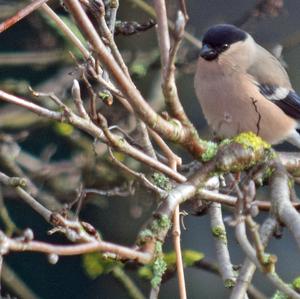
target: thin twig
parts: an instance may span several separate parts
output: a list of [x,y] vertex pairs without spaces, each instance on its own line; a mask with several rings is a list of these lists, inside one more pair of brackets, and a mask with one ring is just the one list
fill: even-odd
[[[127,0],[129,1],[137,6],[149,15],[154,18],[156,18],[156,14],[154,9],[147,3],[143,0]],[[189,33],[185,31],[184,33],[184,37],[189,43],[198,48],[202,48],[202,44],[200,40],[199,40]],[[171,30],[173,30],[175,29],[175,25],[173,22],[169,21],[168,20],[168,25]]]
[[26,180],[25,182],[24,179],[13,177],[9,177],[3,173],[1,171],[0,173],[0,183],[5,184],[3,185],[9,186],[15,188],[17,194],[29,205],[48,222],[50,221],[51,216],[52,212],[47,209],[37,201],[27,192],[22,188],[27,185],[26,184]]
[[78,1],[79,0],[64,0],[68,8],[73,15],[79,26],[82,31],[93,47],[99,58],[119,87],[141,119],[150,127],[156,131],[169,139],[185,145],[190,150],[199,156],[206,148],[206,143],[199,142],[199,138],[195,132],[188,128],[176,125],[174,123],[167,121],[157,114],[143,98],[140,93],[134,85],[123,72],[120,67],[113,58],[113,56],[109,53],[85,12]]
[[82,244],[70,245],[55,245],[43,242],[35,241],[21,241],[14,239],[8,238],[1,232],[0,237],[1,237],[0,246],[5,255],[11,251],[20,252],[30,251],[28,252],[39,252],[49,254],[55,254],[59,256],[66,256],[79,255],[94,252],[108,252],[116,254],[120,258],[135,260],[141,263],[146,264],[151,261],[151,254],[145,253],[123,246],[103,241],[95,242],[97,241]]
[[[116,61],[119,65],[129,80],[130,76],[130,75],[127,67],[117,46],[114,40],[114,37],[112,28],[114,28],[115,24],[115,22],[111,22],[109,28],[108,26],[105,19],[105,13],[103,9],[103,13],[99,16],[100,27],[103,32],[104,37],[107,41],[112,54]],[[118,7],[117,5],[113,10],[115,15]],[[105,6],[104,5],[102,1],[101,0],[103,8]],[[118,1],[113,1],[116,2]]]
[[78,112],[81,117],[87,120],[89,120],[90,119],[88,114],[86,111],[81,98],[81,93],[79,83],[76,79],[73,80],[72,93],[73,99],[76,106]]
[[91,56],[89,52],[79,39],[72,31],[61,19],[47,4],[43,4],[41,7],[42,11],[52,20],[54,21],[56,25],[60,30],[60,31],[64,33],[67,38],[77,47],[82,54],[85,59],[87,59],[91,58]]
[[29,4],[24,7],[18,11],[15,15],[1,23],[0,24],[0,33],[1,33],[11,27],[18,22],[31,13],[37,9],[46,2],[49,0],[35,0],[37,1],[33,1]]
[[169,162],[170,161],[175,161],[176,165],[181,166],[182,162],[182,159],[172,151],[165,141],[154,131],[152,129],[148,128],[149,133],[152,138],[153,138],[155,142],[159,147]]
[[[173,219],[173,228],[172,232],[173,236],[173,240],[176,256],[176,264],[178,280],[179,290],[179,295],[181,299],[187,299],[186,288],[184,271],[182,254],[181,247],[181,239],[180,218],[180,211],[179,204],[178,204],[174,212]],[[174,164],[173,169],[176,170],[177,168],[176,164]]]
[[185,0],[181,0],[179,1],[181,10],[182,11],[185,18],[186,22],[190,19],[189,18],[187,10],[186,2]]
[[150,190],[151,190],[160,196],[160,198],[165,198],[167,194],[166,192],[155,185],[150,181],[149,181],[143,173],[141,173],[134,171],[128,167],[114,156],[112,151],[110,147],[109,146],[108,150],[111,161],[120,168],[127,174],[129,174],[138,179],[144,186]]
[[[71,124],[76,127],[86,132],[95,138],[100,140],[105,143],[107,143],[107,140],[104,135],[102,130],[98,127],[92,122],[84,119],[80,117],[73,113],[67,116],[67,117],[60,112],[53,111],[30,102],[18,97],[12,95],[0,90],[0,99],[1,99],[7,102],[12,103],[27,109],[43,117],[54,120],[62,122],[66,122]],[[178,182],[182,182],[187,181],[185,177],[178,173],[173,171],[172,169],[160,162],[152,158],[145,154],[141,151],[132,146],[123,139],[118,145],[118,150],[132,157],[165,174],[169,176]]]

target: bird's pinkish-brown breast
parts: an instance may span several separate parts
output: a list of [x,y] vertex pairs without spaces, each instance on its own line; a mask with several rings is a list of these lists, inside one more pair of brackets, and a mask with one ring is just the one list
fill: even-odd
[[252,77],[229,63],[227,64],[217,60],[210,62],[200,58],[198,62],[195,80],[195,90],[208,124],[219,137],[224,138],[231,137],[241,132],[251,131],[259,135],[268,142],[272,144],[278,143],[287,137],[293,131],[296,126],[296,121],[289,117],[278,107],[271,102],[265,99],[254,83]]

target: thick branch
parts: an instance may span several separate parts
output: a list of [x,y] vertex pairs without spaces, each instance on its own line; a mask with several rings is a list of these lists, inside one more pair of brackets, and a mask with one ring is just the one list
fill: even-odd
[[279,220],[285,224],[291,232],[300,248],[300,216],[299,214],[292,205],[290,199],[290,195],[289,178],[286,171],[282,165],[278,163],[274,165],[275,170],[271,178],[270,184],[271,192],[271,197],[273,212]]
[[[241,269],[240,268],[239,274],[237,278],[236,284],[233,289],[231,294],[230,299],[244,299],[248,288],[251,283],[256,267],[254,263],[248,258],[246,258]],[[275,219],[273,218],[267,218],[262,225],[260,231],[260,236],[264,246],[266,247],[274,232],[276,228],[277,223]]]
[[233,267],[231,261],[227,241],[228,243],[227,236],[225,226],[223,220],[221,208],[221,204],[217,203],[212,203],[209,208],[209,212],[211,225],[211,230],[214,237],[217,257],[219,269],[222,279],[224,283],[225,287],[233,287],[236,279],[234,274]]

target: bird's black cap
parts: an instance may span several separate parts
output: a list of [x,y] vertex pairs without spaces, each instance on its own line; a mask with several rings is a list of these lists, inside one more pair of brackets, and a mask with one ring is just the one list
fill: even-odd
[[215,49],[219,48],[223,45],[226,44],[230,45],[236,42],[245,40],[247,37],[247,33],[233,25],[225,24],[219,24],[214,26],[210,27],[204,35],[202,40],[203,44],[206,44]]

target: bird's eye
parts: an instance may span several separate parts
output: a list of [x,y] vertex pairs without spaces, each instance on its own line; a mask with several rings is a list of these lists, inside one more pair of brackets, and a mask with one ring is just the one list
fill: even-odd
[[220,47],[220,51],[223,52],[229,48],[231,46],[228,44],[224,44]]

